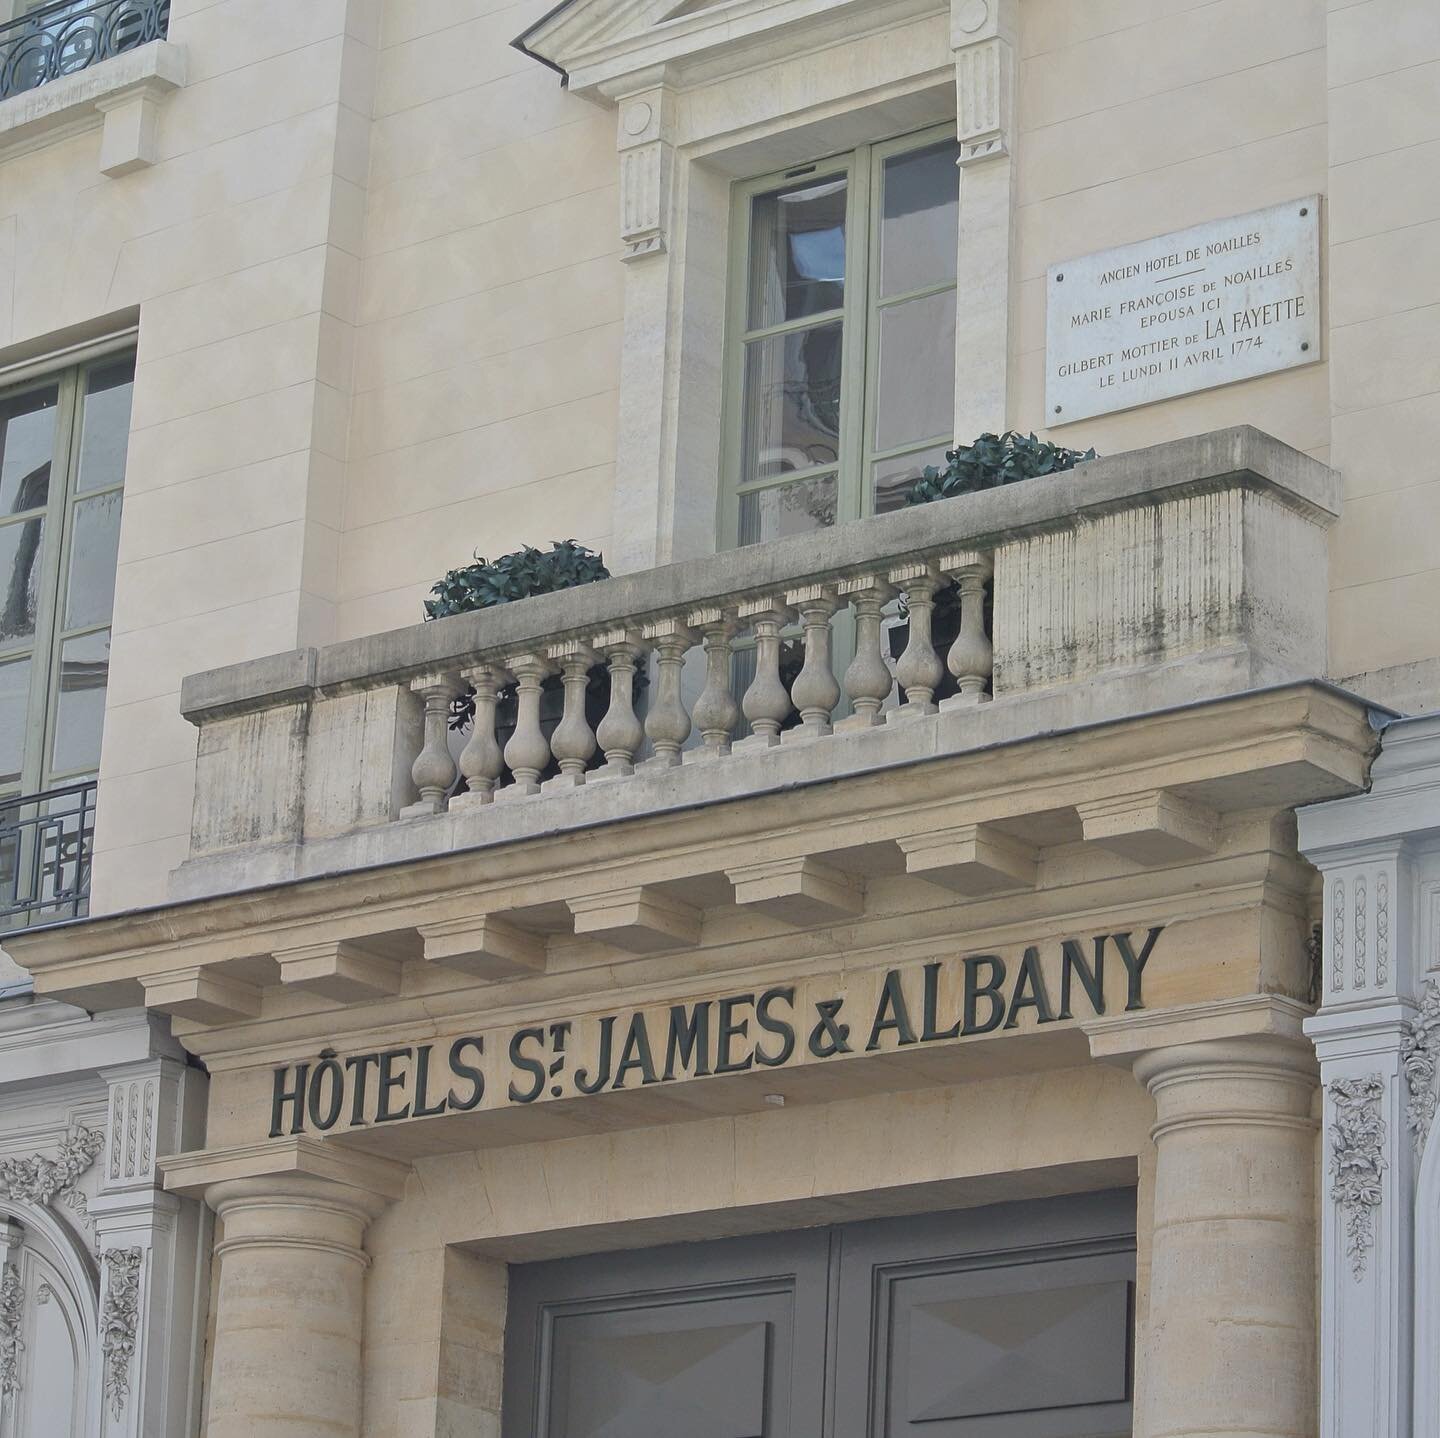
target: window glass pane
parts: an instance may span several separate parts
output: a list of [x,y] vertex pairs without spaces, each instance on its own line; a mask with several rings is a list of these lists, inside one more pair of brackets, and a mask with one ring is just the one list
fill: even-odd
[[80,451],[76,490],[81,493],[118,484],[124,479],[134,373],[133,356],[97,366],[87,372],[82,417]]
[[21,774],[26,731],[31,662],[28,658],[0,664],[0,784],[17,783]]
[[835,524],[836,515],[837,483],[834,473],[805,479],[745,494],[740,499],[739,543],[743,545],[811,532]]
[[755,329],[838,309],[843,304],[845,264],[846,179],[834,177],[807,181],[803,186],[758,196],[752,202],[749,327]]
[[37,614],[44,520],[39,517],[0,525],[0,647],[20,641],[29,641],[35,632]]
[[745,395],[742,481],[747,482],[837,462],[840,425],[842,322],[838,321],[749,343],[746,350]]
[[886,450],[936,437],[948,437],[953,426],[956,305],[955,291],[947,291],[883,308],[880,312],[879,376],[874,441],[876,450]]
[[53,742],[52,766],[55,771],[93,770],[98,766],[108,672],[110,637],[107,631],[65,641],[62,646]]
[[47,501],[59,387],[49,386],[0,400],[0,517],[42,507]]
[[911,484],[920,476],[927,464],[943,470],[948,443],[876,463],[872,468],[873,473],[874,513],[885,513],[905,506],[905,496]]
[[950,140],[891,157],[884,163],[881,227],[881,296],[896,295],[934,284],[953,282],[956,276],[958,233],[958,143]]
[[71,629],[107,622],[112,612],[122,497],[121,492],[116,490],[75,504],[73,514],[64,627]]

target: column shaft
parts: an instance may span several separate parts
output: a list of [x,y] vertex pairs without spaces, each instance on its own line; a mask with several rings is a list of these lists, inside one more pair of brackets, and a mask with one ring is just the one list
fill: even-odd
[[1313,1066],[1301,1045],[1272,1038],[1255,1037],[1190,1044],[1143,1054],[1134,1068],[1157,1102],[1156,1159],[1148,1330],[1143,1339],[1144,1407],[1136,1432],[1146,1438],[1312,1438],[1315,1431],[1315,1139]]

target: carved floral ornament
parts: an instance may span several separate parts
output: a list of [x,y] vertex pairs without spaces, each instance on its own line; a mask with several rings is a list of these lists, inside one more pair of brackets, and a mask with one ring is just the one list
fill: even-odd
[[120,1419],[130,1388],[130,1371],[137,1340],[143,1250],[137,1247],[109,1249],[104,1255],[108,1278],[100,1319],[104,1365],[104,1395],[114,1418]]
[[1407,1125],[1411,1131],[1417,1155],[1423,1152],[1437,1108],[1437,1062],[1440,1058],[1440,975],[1431,974],[1425,982],[1416,1019],[1407,1024],[1401,1043],[1400,1057],[1409,1095],[1407,1106]]
[[21,1282],[18,1270],[14,1265],[7,1264],[0,1271],[0,1399],[18,1389],[20,1356],[25,1346],[20,1336],[22,1296]]
[[1383,1200],[1384,1174],[1389,1165],[1383,1153],[1387,1128],[1381,1109],[1385,1091],[1384,1079],[1378,1074],[1332,1081],[1327,1090],[1334,1112],[1330,1137],[1331,1149],[1332,1198],[1344,1218],[1347,1251],[1355,1279],[1363,1278],[1369,1250],[1374,1244],[1373,1219]]
[[85,1225],[90,1226],[90,1222],[85,1195],[75,1186],[79,1179],[94,1163],[105,1143],[104,1133],[77,1125],[63,1140],[55,1157],[37,1154],[24,1158],[0,1158],[0,1196],[44,1206],[59,1201],[74,1211]]

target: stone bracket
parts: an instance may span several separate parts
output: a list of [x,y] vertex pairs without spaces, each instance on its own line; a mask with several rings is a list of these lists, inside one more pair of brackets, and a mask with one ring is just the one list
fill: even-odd
[[260,1012],[260,991],[255,986],[199,967],[195,967],[141,979],[145,1006],[177,1017],[209,1025],[220,1025],[258,1017]]
[[693,946],[700,941],[701,918],[698,910],[665,894],[651,886],[640,885],[599,894],[567,899],[567,904],[573,916],[576,936],[596,938],[632,953],[645,954]]
[[727,876],[734,887],[736,902],[743,908],[753,910],[798,927],[835,922],[862,916],[864,909],[864,880],[811,857],[800,857],[727,870]]
[[979,897],[1009,890],[1034,888],[1037,878],[1037,856],[1034,848],[997,830],[993,824],[978,823],[896,840],[905,856],[907,873],[968,897]]
[[544,936],[526,932],[491,913],[422,925],[418,929],[423,944],[424,959],[428,962],[487,980],[501,979],[543,972],[546,964],[546,942]]
[[1213,810],[1184,799],[1168,790],[1155,790],[1137,794],[1119,796],[1077,806],[1085,839],[1138,864],[1150,866],[1181,862],[1213,853],[1218,843],[1218,818]]
[[342,1003],[366,1001],[396,995],[400,989],[401,963],[380,944],[357,940],[337,940],[311,944],[274,953],[282,983]]

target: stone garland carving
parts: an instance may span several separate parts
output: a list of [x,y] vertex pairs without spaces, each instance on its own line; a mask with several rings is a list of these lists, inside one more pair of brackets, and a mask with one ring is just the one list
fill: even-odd
[[1344,959],[1345,913],[1345,891],[1343,878],[1338,878],[1334,881],[1333,898],[1334,919],[1332,941],[1332,960],[1333,970],[1331,988],[1338,992],[1343,986]]
[[1357,989],[1365,987],[1367,983],[1367,887],[1364,875],[1356,877],[1354,888],[1354,980],[1353,987]]
[[1417,1155],[1423,1152],[1437,1109],[1437,1064],[1440,1060],[1440,976],[1430,975],[1423,988],[1417,1019],[1406,1024],[1401,1043],[1400,1055],[1408,1092],[1407,1125],[1411,1131]]
[[20,1336],[22,1291],[19,1272],[14,1265],[7,1265],[0,1272],[0,1398],[18,1389],[20,1355],[25,1346]]
[[130,1368],[136,1345],[140,1294],[140,1279],[143,1251],[139,1248],[117,1248],[106,1251],[104,1258],[109,1273],[101,1315],[102,1351],[104,1361],[104,1393],[114,1419],[120,1419],[130,1388]]
[[1384,1080],[1378,1073],[1361,1077],[1335,1080],[1327,1087],[1334,1109],[1334,1120],[1331,1132],[1332,1180],[1331,1196],[1344,1215],[1347,1251],[1355,1279],[1363,1278],[1369,1249],[1373,1246],[1373,1219],[1383,1200],[1383,1175],[1389,1164],[1383,1152],[1387,1126],[1380,1110],[1385,1091]]
[[103,1133],[79,1126],[64,1139],[55,1160],[39,1154],[25,1159],[0,1159],[0,1191],[12,1198],[47,1205],[58,1195],[66,1199],[78,1179],[93,1163],[104,1144]]

